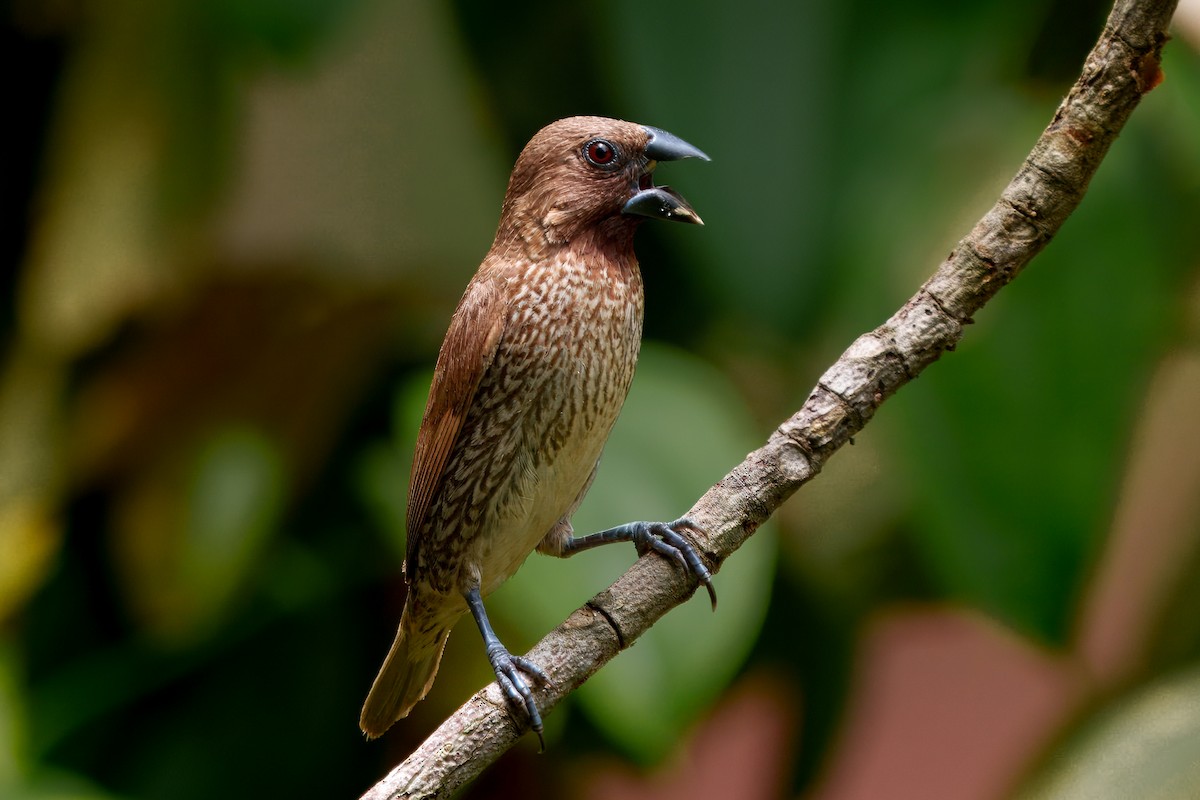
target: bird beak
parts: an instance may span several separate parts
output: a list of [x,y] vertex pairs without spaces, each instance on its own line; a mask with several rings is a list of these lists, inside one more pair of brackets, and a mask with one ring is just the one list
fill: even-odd
[[705,161],[711,160],[704,152],[689,143],[670,133],[660,129],[649,126],[642,126],[649,138],[645,150],[646,155],[651,159],[657,161],[664,161],[679,160],[689,158],[699,158]]
[[622,213],[702,225],[703,221],[684,198],[668,186],[653,186],[652,173],[658,161],[679,160],[687,158],[699,158],[709,162],[709,157],[696,147],[674,135],[660,129],[643,125],[648,137],[645,153],[650,160],[639,180],[639,189],[623,206]]

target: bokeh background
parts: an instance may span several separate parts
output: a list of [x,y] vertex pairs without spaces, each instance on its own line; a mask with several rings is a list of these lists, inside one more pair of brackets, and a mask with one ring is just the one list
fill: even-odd
[[[906,299],[1003,188],[1073,80],[1108,11],[1097,0],[934,0],[573,4],[351,0],[7,0],[2,23],[8,78],[0,314],[0,790],[4,798],[357,797],[491,676],[476,631],[459,625],[431,696],[380,742],[364,743],[355,725],[361,701],[392,636],[402,603],[403,513],[411,447],[437,347],[459,294],[490,242],[510,163],[541,125],[568,114],[601,113],[664,127],[708,151],[713,162],[669,164],[659,173],[694,202],[707,227],[645,225],[638,239],[648,292],[647,342],[635,387],[576,528],[679,515],[799,405],[826,364]],[[981,314],[961,345],[901,393],[718,574],[719,612],[698,599],[682,607],[548,718],[546,755],[528,738],[466,791],[466,797],[778,798],[1196,797],[1200,771],[1200,10],[1185,1],[1163,64],[1167,80],[1146,98],[1110,153],[1081,208],[1028,271]],[[488,603],[503,639],[519,653],[621,573],[634,549],[608,548],[564,563],[536,556]]]

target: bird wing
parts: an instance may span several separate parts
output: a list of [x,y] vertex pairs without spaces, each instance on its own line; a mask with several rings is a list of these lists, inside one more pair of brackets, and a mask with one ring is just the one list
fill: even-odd
[[450,454],[453,450],[481,380],[494,359],[507,316],[500,289],[491,279],[472,281],[453,316],[439,355],[426,408],[416,442],[409,491],[406,521],[408,536],[406,551],[407,575],[415,566],[420,533],[433,498],[441,485]]

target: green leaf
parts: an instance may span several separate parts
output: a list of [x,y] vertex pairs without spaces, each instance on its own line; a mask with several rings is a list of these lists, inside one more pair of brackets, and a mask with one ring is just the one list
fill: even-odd
[[1046,760],[1046,765],[1015,797],[1019,800],[1192,800],[1200,786],[1200,667],[1195,666],[1144,688],[1103,711]]
[[102,800],[113,797],[92,786],[81,777],[65,771],[50,771],[39,767],[31,756],[29,742],[29,714],[27,694],[23,690],[24,671],[19,652],[8,639],[0,638],[0,796],[8,800]]
[[284,474],[281,458],[273,442],[257,431],[247,428],[232,427],[220,431],[203,447],[196,460],[188,500],[181,556],[182,578],[190,586],[196,597],[215,608],[223,606],[239,586],[276,526],[282,511]]

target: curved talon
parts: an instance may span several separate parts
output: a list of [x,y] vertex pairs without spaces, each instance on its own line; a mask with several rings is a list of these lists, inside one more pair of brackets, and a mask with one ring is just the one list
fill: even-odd
[[700,583],[704,585],[710,597],[712,609],[716,611],[717,599],[711,574],[690,543],[680,535],[676,529],[681,528],[696,534],[703,534],[707,532],[687,518],[683,517],[665,526],[673,537],[668,542],[677,548],[687,563],[687,567]]
[[717,605],[716,595],[710,572],[698,555],[691,543],[678,532],[677,528],[700,534],[706,532],[686,517],[670,523],[631,523],[635,526],[633,538],[641,554],[650,549],[676,561],[683,569],[691,574],[707,589],[714,612]]
[[531,676],[542,685],[548,685],[551,681],[544,671],[528,659],[510,654],[505,648],[489,648],[488,656],[501,689],[512,705],[518,708],[524,708],[528,716],[531,729],[539,738],[539,753],[545,750],[542,720],[530,688],[520,673],[523,672]]

